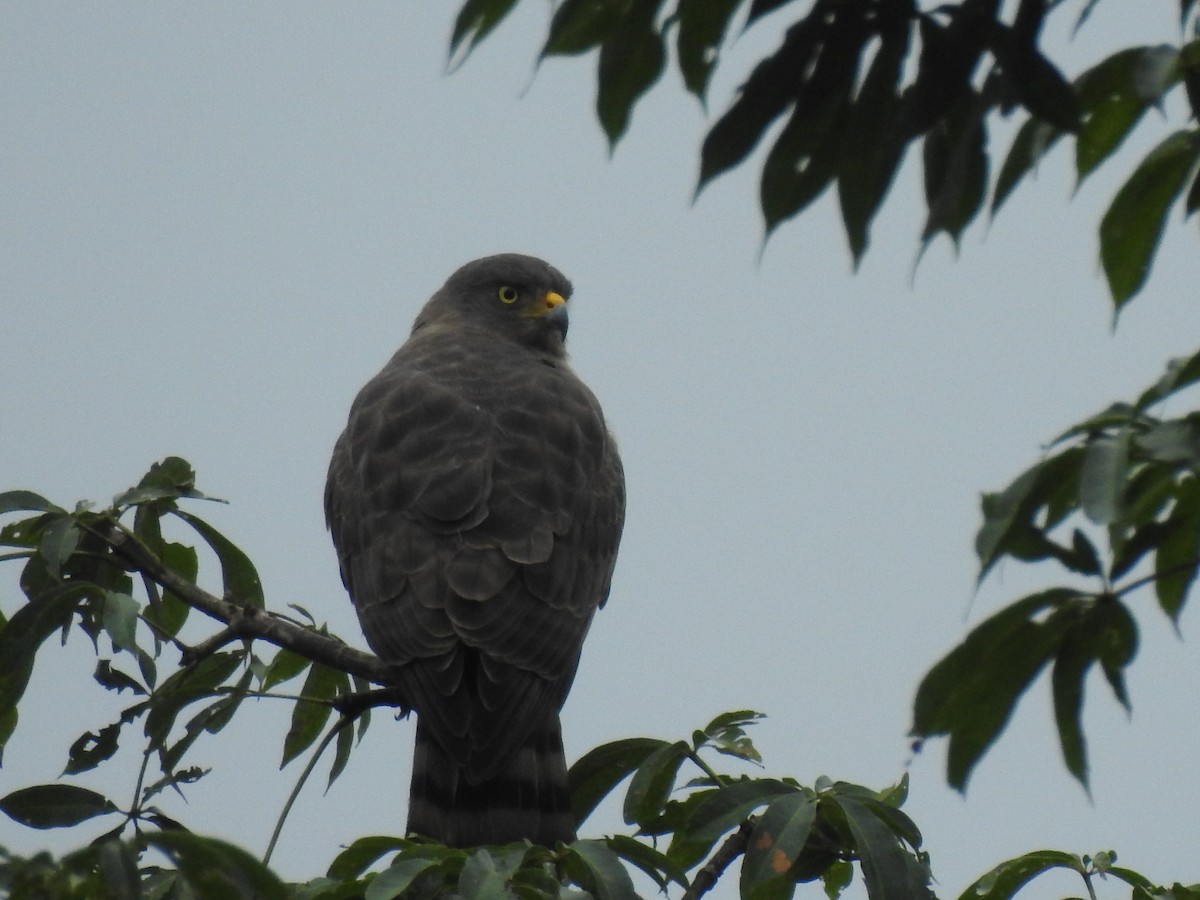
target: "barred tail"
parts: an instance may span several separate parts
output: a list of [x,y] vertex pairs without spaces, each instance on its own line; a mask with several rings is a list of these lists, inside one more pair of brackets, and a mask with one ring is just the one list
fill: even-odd
[[530,735],[502,768],[484,781],[473,782],[466,770],[451,759],[418,717],[407,830],[456,847],[507,843],[527,839],[535,844],[553,847],[557,841],[570,842],[576,838],[573,817],[570,812],[567,772],[558,715]]

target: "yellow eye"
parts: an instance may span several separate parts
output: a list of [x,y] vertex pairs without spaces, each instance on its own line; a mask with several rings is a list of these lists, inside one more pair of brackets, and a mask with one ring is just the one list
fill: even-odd
[[516,302],[519,296],[518,290],[510,286],[501,286],[498,291],[498,296],[501,302],[505,304],[510,305]]

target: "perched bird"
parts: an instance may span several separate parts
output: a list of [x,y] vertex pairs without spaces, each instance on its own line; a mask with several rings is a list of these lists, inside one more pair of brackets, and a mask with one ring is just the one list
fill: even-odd
[[548,846],[575,838],[559,718],[593,614],[607,600],[624,517],[624,477],[618,453],[596,398],[568,366],[564,346],[571,284],[557,269],[534,257],[507,253],[472,261],[456,271],[419,312],[407,342],[355,398],[345,430],[336,444],[327,479],[324,508],[344,580],[370,648],[395,671],[396,682],[418,715],[407,830],[457,847],[528,840]]

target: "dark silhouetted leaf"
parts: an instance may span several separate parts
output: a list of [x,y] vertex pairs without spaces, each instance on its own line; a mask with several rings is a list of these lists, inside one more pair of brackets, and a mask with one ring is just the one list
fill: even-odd
[[1159,604],[1173,622],[1177,621],[1200,564],[1200,482],[1192,475],[1179,487],[1175,503],[1164,525],[1165,532],[1158,544],[1155,559],[1155,587]]
[[679,0],[676,12],[678,22],[677,45],[679,66],[687,89],[703,101],[731,18],[743,0]]
[[518,0],[467,0],[457,15],[450,42],[449,55],[452,60],[462,46],[463,52],[459,62],[463,62],[474,47],[489,35],[492,31],[515,6]]
[[87,732],[75,740],[69,749],[69,759],[63,774],[72,775],[93,769],[102,762],[112,757],[118,749],[118,740],[121,724],[117,722],[104,727],[97,733]]
[[0,810],[19,823],[36,829],[46,829],[72,826],[97,816],[118,811],[117,807],[107,798],[97,792],[73,785],[56,783],[32,786],[15,791],[0,799]]
[[977,214],[984,201],[988,179],[988,167],[985,107],[982,100],[972,90],[964,94],[959,104],[929,130],[925,137],[923,148],[926,199],[929,210],[922,237],[923,244],[927,245],[939,233],[947,233],[957,250],[962,232]]
[[17,706],[27,686],[37,651],[50,635],[69,624],[77,608],[86,595],[87,587],[79,585],[58,585],[18,609],[0,631],[0,716],[6,715]]
[[749,11],[746,26],[747,28],[760,18],[776,10],[792,1],[790,0],[752,0]]
[[840,208],[855,267],[860,263],[869,243],[869,226],[888,191],[907,145],[900,126],[903,108],[899,94],[899,86],[909,48],[909,27],[906,19],[881,33],[881,43],[845,120],[843,150],[837,177]]
[[1019,698],[1039,672],[1052,659],[1069,624],[1067,616],[1055,614],[1079,598],[1078,592],[1065,588],[1055,588],[1024,598],[986,620],[924,676],[915,698],[913,734],[922,737],[947,734],[950,738],[947,779],[955,789],[964,790],[972,769],[1007,724]]
[[825,25],[811,15],[790,27],[779,50],[758,64],[742,87],[732,106],[709,131],[703,143],[697,193],[716,176],[741,163],[757,145],[767,127],[780,116],[795,98],[801,77],[824,35]]
[[196,895],[203,900],[285,900],[289,893],[275,875],[260,862],[245,851],[224,842],[183,831],[173,830],[147,834],[142,838],[146,843],[162,852],[175,863]]
[[1060,130],[1032,116],[1019,129],[998,175],[991,203],[991,216],[995,216],[1012,191],[1027,173],[1035,169],[1037,164],[1065,133]]
[[669,746],[668,742],[656,739],[642,738],[632,738],[609,743],[591,750],[570,767],[568,777],[572,811],[576,824],[580,825],[615,786],[627,777],[657,750]]
[[635,0],[634,5],[601,46],[598,75],[597,114],[609,140],[610,148],[614,148],[626,131],[634,104],[660,77],[665,66],[666,54],[662,38],[655,25],[655,16],[662,0]]
[[1035,529],[1032,519],[1039,510],[1048,509],[1044,529],[1049,530],[1076,506],[1078,475],[1084,459],[1084,451],[1074,446],[1033,466],[1012,482],[1003,492],[985,494],[982,501],[984,521],[976,538],[975,546],[981,565],[979,580],[984,578],[998,559],[1008,554],[1023,558],[1021,542]]
[[1117,314],[1144,285],[1159,243],[1169,209],[1184,188],[1188,178],[1200,161],[1200,141],[1194,131],[1177,131],[1162,142],[1143,160],[1118,192],[1102,220],[1100,230],[1102,262]]
[[541,56],[581,54],[598,46],[621,24],[630,4],[629,0],[565,0],[555,8],[547,40]]
[[997,24],[987,30],[987,38],[993,53],[999,61],[1007,80],[1021,104],[1036,116],[1060,130],[1074,132],[1079,129],[1081,121],[1081,107],[1074,90],[1058,70],[1036,47],[1034,43],[1022,40],[1016,29]]

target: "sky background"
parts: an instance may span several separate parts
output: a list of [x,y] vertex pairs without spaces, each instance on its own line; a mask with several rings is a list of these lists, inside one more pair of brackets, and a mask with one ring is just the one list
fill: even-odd
[[[961,796],[945,787],[943,742],[913,757],[906,734],[919,678],[981,618],[1059,574],[1007,564],[975,595],[978,494],[1005,486],[1065,426],[1150,384],[1170,357],[1195,352],[1200,328],[1195,224],[1172,221],[1148,288],[1113,330],[1094,229],[1122,174],[1183,115],[1151,117],[1141,133],[1073,199],[1070,148],[1060,146],[992,224],[970,229],[959,256],[942,240],[913,269],[923,210],[916,153],[898,178],[858,275],[852,270],[832,193],[761,247],[756,158],[691,201],[707,117],[673,70],[636,110],[629,135],[612,157],[593,114],[594,58],[549,60],[533,72],[550,8],[527,2],[453,75],[444,68],[455,3],[8,3],[0,36],[0,265],[0,489],[30,488],[66,506],[83,497],[104,503],[167,454],[191,460],[203,491],[232,502],[195,508],[255,559],[272,609],[298,602],[362,647],[320,509],[326,464],[354,394],[405,338],[417,308],[463,261],[510,249],[545,257],[575,281],[569,348],[576,368],[602,401],[626,463],[629,514],[611,599],[594,624],[564,720],[568,758],[622,736],[684,737],[721,711],[751,707],[770,715],[753,733],[770,774],[845,779],[881,788],[910,773],[909,812],[923,830],[941,895],[954,896],[996,862],[1032,849],[1118,850],[1121,862],[1160,880],[1200,881],[1195,847],[1199,664],[1191,609],[1177,638],[1145,592],[1134,599],[1143,645],[1129,674],[1132,720],[1093,673],[1085,713],[1093,780],[1091,799],[1062,767],[1043,678]],[[299,799],[273,863],[289,879],[315,877],[352,838],[403,830],[413,727],[378,714],[365,743],[327,796],[316,781]],[[215,772],[167,810],[190,826],[261,851],[301,764],[277,771],[288,705],[261,701],[193,756]],[[57,777],[75,736],[108,723],[121,702],[87,686],[93,656],[77,637],[64,651],[46,646],[0,777],[0,794]],[[1119,46],[1177,39],[1177,3],[1109,0],[1070,44],[1065,16],[1045,43],[1071,76]],[[777,45],[781,19],[764,20],[729,49],[710,92],[714,117],[757,58]],[[15,850],[75,847],[97,833],[30,832],[3,820],[0,841]],[[124,802],[133,789],[137,759],[77,779]],[[1078,881],[1049,879],[1026,892],[1031,899],[1081,892]],[[618,831],[620,810],[605,809],[584,833]],[[16,607],[14,566],[0,583],[0,607]],[[1008,148],[1009,124],[992,137],[995,152]],[[1120,885],[1099,885],[1101,898],[1128,896]]]

